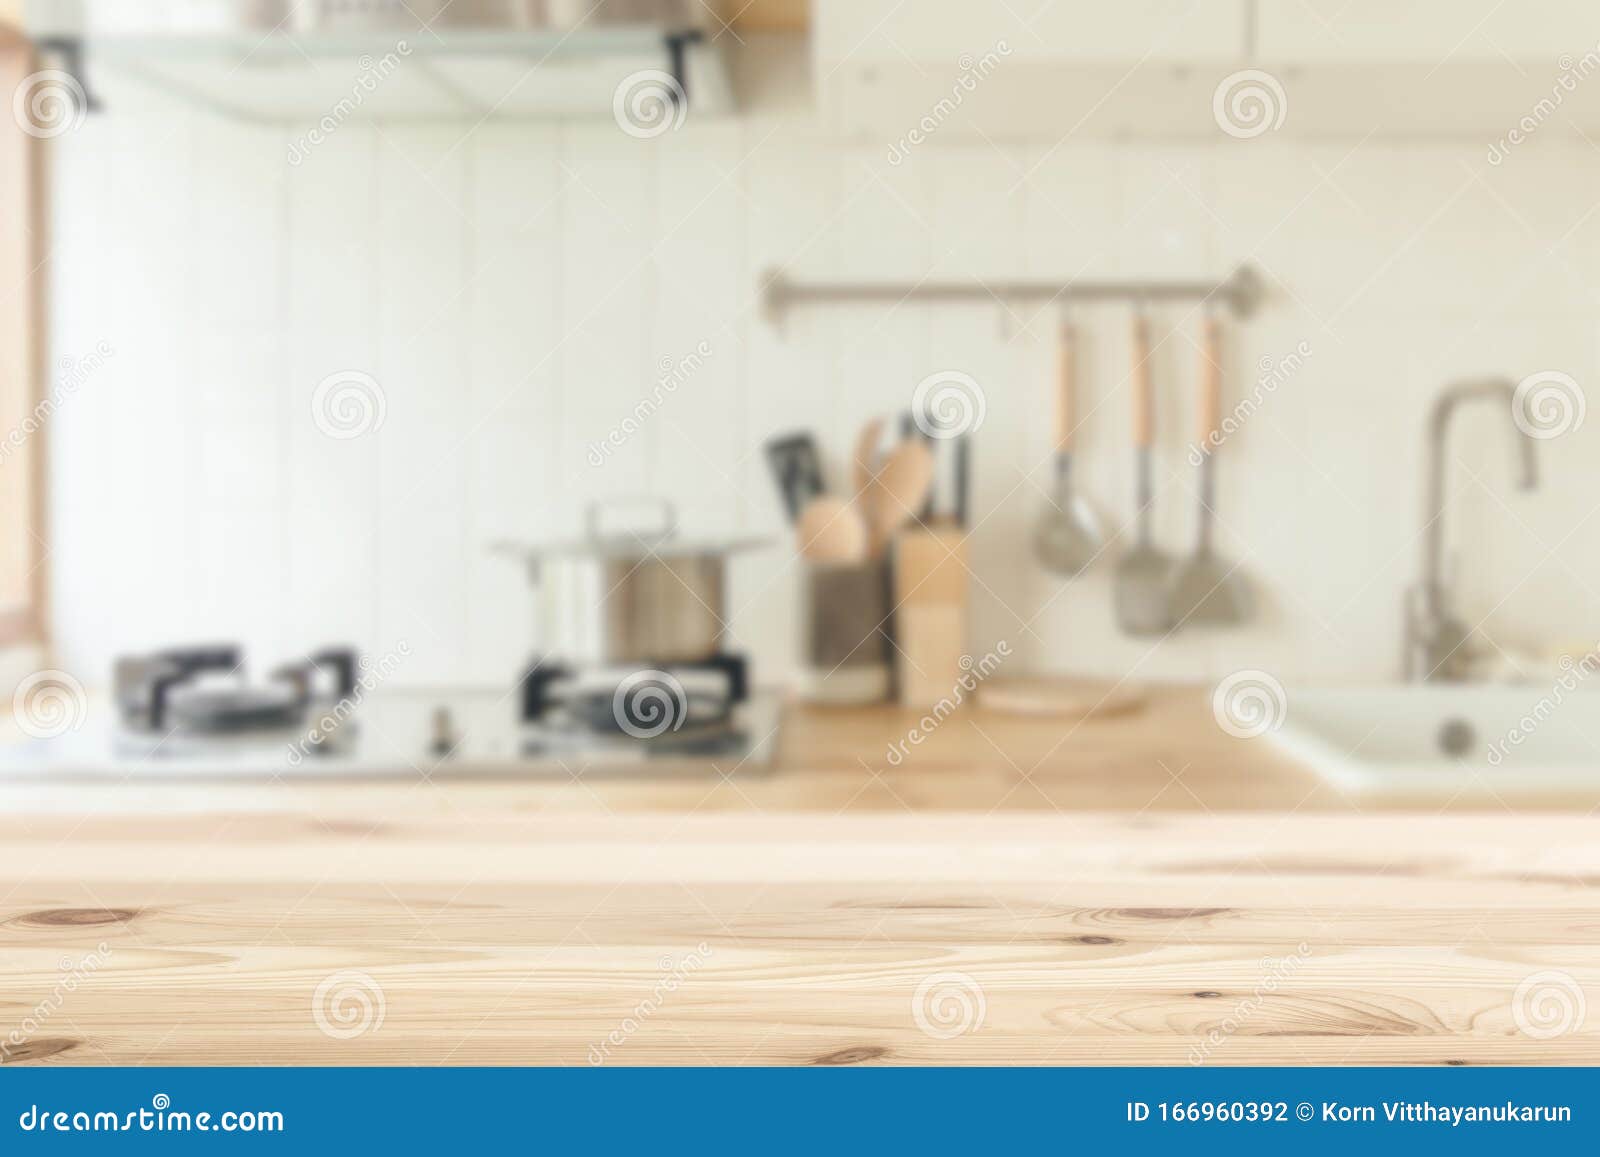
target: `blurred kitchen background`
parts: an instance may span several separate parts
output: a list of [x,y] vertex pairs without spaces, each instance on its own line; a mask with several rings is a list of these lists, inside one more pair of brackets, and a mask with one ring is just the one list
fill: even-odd
[[[491,546],[578,536],[593,499],[669,498],[685,535],[766,541],[729,559],[725,647],[746,656],[761,687],[803,683],[808,589],[767,449],[774,437],[810,432],[830,489],[847,487],[857,437],[875,414],[893,427],[930,375],[961,374],[982,421],[969,420],[965,646],[976,656],[1006,641],[1012,672],[1211,683],[1245,666],[1289,682],[1394,682],[1401,677],[1404,602],[1422,563],[1429,410],[1449,383],[1548,375],[1569,411],[1558,437],[1537,437],[1539,487],[1519,491],[1513,430],[1501,405],[1463,404],[1448,431],[1444,571],[1455,607],[1502,662],[1588,650],[1600,636],[1594,492],[1600,423],[1580,421],[1600,353],[1600,16],[1583,2],[1144,0],[1121,4],[861,0],[645,2],[226,0],[28,3],[21,14],[41,64],[69,76],[88,104],[38,136],[48,168],[48,364],[82,379],[48,419],[47,616],[52,665],[104,687],[119,656],[220,639],[275,657],[339,641],[374,656],[409,647],[392,685],[507,689],[542,643],[526,569]],[[1195,430],[1208,317],[1217,325],[1223,413],[1255,399],[1215,452],[1215,553],[1249,582],[1253,602],[1241,623],[1135,636],[1119,629],[1114,588],[1136,521],[1130,325],[1147,317],[1154,416],[1152,535],[1174,556],[1193,550],[1200,499]],[[1099,518],[1107,549],[1075,578],[1039,565],[1034,530],[1056,494],[1055,423],[1062,323],[1071,325],[1078,404],[1071,482]],[[784,285],[886,286],[883,300],[779,300]],[[1128,286],[1123,296],[1081,301],[1032,290],[1066,283]],[[1228,295],[1242,266],[1261,291],[1245,317]],[[624,82],[647,69],[683,87],[632,95]],[[966,287],[959,301],[908,292],[939,284]]]

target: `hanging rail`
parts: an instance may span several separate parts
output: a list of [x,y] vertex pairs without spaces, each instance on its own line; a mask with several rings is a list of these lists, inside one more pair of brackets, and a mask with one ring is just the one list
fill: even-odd
[[804,305],[821,304],[927,302],[934,303],[978,302],[990,304],[1024,300],[1069,302],[1122,301],[1155,303],[1176,301],[1213,302],[1226,306],[1242,319],[1253,314],[1266,294],[1262,277],[1251,265],[1241,265],[1223,281],[1185,281],[1177,280],[1048,282],[1044,281],[876,283],[868,282],[796,282],[777,270],[764,275],[763,308],[768,319],[778,323],[789,310]]

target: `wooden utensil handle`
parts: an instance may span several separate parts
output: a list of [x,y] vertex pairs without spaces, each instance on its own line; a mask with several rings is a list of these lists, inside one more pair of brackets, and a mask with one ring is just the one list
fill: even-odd
[[1220,324],[1216,318],[1207,317],[1203,324],[1200,393],[1198,410],[1199,426],[1199,436],[1202,442],[1207,442],[1219,429],[1221,418],[1221,343]]
[[1056,444],[1058,452],[1066,453],[1070,450],[1076,418],[1075,389],[1076,331],[1070,322],[1063,322],[1060,327],[1058,343],[1058,388],[1056,418]]
[[1150,447],[1154,440],[1154,397],[1149,360],[1150,356],[1148,323],[1144,315],[1134,317],[1132,328],[1132,346],[1133,428],[1134,446],[1141,448]]

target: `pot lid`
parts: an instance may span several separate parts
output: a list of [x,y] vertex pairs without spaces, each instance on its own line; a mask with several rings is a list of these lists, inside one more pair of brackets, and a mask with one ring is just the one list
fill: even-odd
[[491,543],[491,551],[529,560],[581,557],[616,559],[643,559],[653,557],[665,560],[695,556],[721,556],[769,545],[771,540],[751,536],[723,538],[670,538],[654,540],[629,535],[597,538],[581,537],[530,542],[503,540]]
[[[582,557],[612,559],[679,558],[728,555],[770,544],[771,540],[754,536],[698,537],[678,535],[676,508],[668,501],[651,498],[632,501],[612,499],[590,504],[586,511],[586,531],[578,536],[539,541],[502,541],[490,544],[493,551],[535,562],[540,559]],[[627,511],[631,504],[634,514],[641,507],[648,508],[651,516],[642,521],[636,517],[618,522],[615,516],[620,511]],[[613,515],[608,526],[607,514]]]

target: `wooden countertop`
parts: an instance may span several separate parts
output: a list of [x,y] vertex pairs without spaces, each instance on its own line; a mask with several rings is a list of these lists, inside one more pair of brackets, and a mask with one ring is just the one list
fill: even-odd
[[1169,696],[1141,716],[1086,725],[1029,775],[1029,758],[1061,738],[1060,726],[952,720],[899,768],[852,766],[865,730],[890,719],[808,712],[791,723],[778,772],[680,784],[411,784],[118,790],[138,814],[81,785],[78,800],[6,794],[0,814],[0,1062],[152,1064],[785,1063],[1600,1063],[1600,1007],[1546,1040],[1534,1015],[1600,989],[1600,822],[1585,814],[1363,814],[1253,743],[1203,735],[1194,697]]
[[1139,711],[1079,722],[963,708],[932,730],[924,742],[890,755],[921,715],[894,708],[842,709],[790,706],[783,711],[777,756],[771,767],[742,766],[666,778],[594,773],[575,761],[569,774],[490,779],[459,778],[443,770],[397,765],[393,778],[375,781],[306,780],[174,783],[132,775],[124,782],[52,784],[0,781],[0,813],[84,808],[163,810],[296,810],[327,816],[364,817],[471,809],[536,813],[625,814],[647,812],[894,812],[945,810],[1012,813],[1097,810],[1159,813],[1229,811],[1366,814],[1380,811],[1469,812],[1587,811],[1600,807],[1600,790],[1507,800],[1469,788],[1452,797],[1350,796],[1278,752],[1266,738],[1236,739],[1217,727],[1205,694],[1193,688],[1156,688]]

